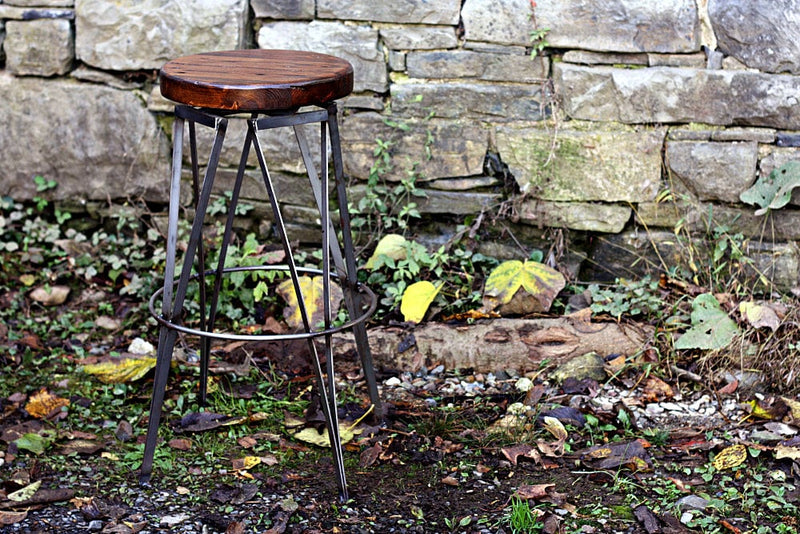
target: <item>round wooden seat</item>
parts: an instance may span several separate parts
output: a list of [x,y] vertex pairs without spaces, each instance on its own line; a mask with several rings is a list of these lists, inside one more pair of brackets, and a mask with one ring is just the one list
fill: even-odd
[[345,60],[328,55],[303,51],[256,49],[204,53],[181,57],[170,61],[163,66],[160,72],[160,89],[163,96],[171,100],[191,106],[218,110],[242,112],[266,112],[282,110],[292,110],[309,105],[321,106],[349,94],[353,87],[353,67]]

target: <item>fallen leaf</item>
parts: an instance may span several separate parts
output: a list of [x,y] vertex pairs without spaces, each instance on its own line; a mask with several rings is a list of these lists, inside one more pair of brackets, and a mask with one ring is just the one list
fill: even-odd
[[256,439],[251,436],[245,436],[238,439],[237,442],[239,445],[246,449],[254,447],[258,443]]
[[459,485],[459,481],[455,478],[449,475],[444,477],[441,481],[443,484],[455,487]]
[[[312,277],[308,276],[300,276],[298,280],[302,297],[306,310],[309,326],[313,329],[324,323],[323,278],[319,276]],[[283,312],[284,319],[289,326],[294,329],[304,328],[304,324],[298,299],[291,279],[286,279],[277,286],[276,291],[287,304]],[[330,304],[331,310],[337,310],[343,298],[343,294],[338,285],[331,283],[330,288]]]
[[151,369],[155,368],[157,358],[145,357],[139,358],[128,358],[113,362],[106,362],[88,365],[83,365],[83,372],[97,376],[100,381],[106,383],[119,383],[132,382],[143,378]]
[[57,285],[55,286],[44,287],[44,286],[35,288],[30,294],[31,299],[45,306],[56,306],[64,303],[66,300],[70,292],[70,288],[67,286]]
[[375,443],[373,446],[369,447],[363,451],[360,455],[359,463],[359,467],[364,468],[369,467],[375,463],[378,459],[383,451],[383,449],[380,443]]
[[722,308],[718,300],[712,294],[704,293],[694,298],[692,305],[691,320],[692,326],[681,337],[677,339],[674,345],[676,349],[692,349],[715,350],[722,349],[728,346],[736,336],[742,334],[736,324]]
[[718,454],[715,457],[712,463],[716,470],[723,470],[732,468],[740,465],[746,461],[747,457],[747,449],[745,445],[741,444],[735,444],[724,449]]
[[560,442],[565,442],[568,437],[568,433],[563,425],[558,419],[546,415],[543,419],[543,427]]
[[555,484],[551,483],[544,483],[542,484],[528,485],[526,484],[519,486],[514,495],[523,500],[538,500],[549,496],[548,491],[549,488],[555,487]]
[[780,459],[787,458],[794,460],[800,460],[800,447],[788,446],[781,444],[776,445],[774,450],[776,459]]
[[506,458],[514,465],[517,465],[519,457],[525,457],[534,459],[538,464],[541,460],[539,454],[532,446],[525,444],[519,444],[502,448],[501,451]]
[[39,480],[28,485],[21,489],[7,495],[7,499],[16,502],[22,502],[30,500],[33,496],[39,489],[43,481]]
[[192,448],[192,444],[191,440],[184,438],[175,438],[168,441],[168,446],[173,449],[184,451],[188,451]]
[[87,455],[96,453],[99,450],[103,448],[103,444],[94,441],[81,439],[76,439],[69,441],[60,447],[59,452],[64,455],[72,454],[74,453]]
[[25,410],[33,417],[41,419],[48,418],[65,407],[70,406],[70,401],[64,398],[60,398],[50,393],[44,388],[37,393],[33,395],[25,406]]
[[382,255],[393,260],[400,260],[405,258],[407,254],[406,246],[407,241],[402,235],[394,234],[387,234],[379,241],[373,253],[367,261],[365,265],[365,269],[373,270],[378,259]]
[[769,304],[759,304],[749,301],[739,303],[739,309],[741,314],[746,321],[754,328],[768,327],[774,332],[777,330],[781,323],[777,313]]
[[648,378],[645,384],[643,392],[643,400],[646,402],[659,402],[673,397],[674,393],[670,385],[656,377],[652,376]]
[[250,469],[261,463],[261,458],[254,456],[246,456],[242,458],[237,458],[232,460],[232,465],[234,470],[245,470]]
[[761,208],[755,211],[755,215],[763,215],[774,209],[779,209],[790,202],[793,189],[800,185],[800,162],[790,161],[775,169],[768,175],[759,177],[751,187],[740,194],[740,201],[753,205],[757,205]]
[[524,309],[516,310],[517,313],[545,312],[549,310],[552,303],[559,291],[565,287],[566,281],[561,273],[541,263],[528,260],[524,262],[516,260],[510,260],[500,264],[491,272],[485,283],[483,300],[484,308],[488,311],[497,310],[504,314],[503,307],[509,304],[515,296],[521,289],[534,299],[525,305]]
[[442,283],[435,285],[428,281],[419,281],[408,286],[405,290],[402,297],[400,310],[403,316],[405,321],[416,323],[422,322],[431,304],[443,286]]
[[37,455],[42,454],[45,450],[52,442],[55,436],[51,431],[42,430],[41,433],[28,433],[24,434],[14,441],[14,442],[18,448],[31,452]]
[[22,521],[26,518],[28,513],[27,511],[17,512],[4,511],[0,511],[0,525],[10,525],[18,523]]
[[184,430],[192,432],[200,432],[220,427],[227,416],[211,412],[193,412],[185,415],[180,422],[180,427]]

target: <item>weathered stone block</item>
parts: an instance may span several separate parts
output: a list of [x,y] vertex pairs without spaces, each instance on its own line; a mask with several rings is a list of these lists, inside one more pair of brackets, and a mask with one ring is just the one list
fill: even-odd
[[481,176],[469,178],[460,178],[438,179],[427,184],[428,188],[448,191],[464,191],[473,189],[491,187],[499,184],[499,180],[491,176]]
[[583,125],[586,129],[582,130],[563,124],[555,137],[552,128],[510,124],[497,126],[496,139],[498,152],[519,184],[522,191],[540,199],[558,201],[638,202],[652,200],[659,190],[661,170],[661,152],[666,130],[662,128],[649,128],[635,129],[617,126],[600,129]]
[[701,69],[707,67],[707,57],[701,52],[693,54],[657,54],[651,53],[647,54],[649,66],[654,67],[662,66],[667,67],[675,67],[696,68]]
[[452,118],[468,118],[498,122],[514,120],[539,120],[543,119],[541,105],[541,85],[505,85],[474,83],[459,83],[451,82],[441,83],[415,82],[391,84],[392,111],[401,116],[425,117],[432,111],[437,117]]
[[786,72],[800,75],[800,43],[796,37],[800,32],[800,17],[797,16],[798,4],[796,0],[709,0],[708,5],[709,16],[715,32],[720,50],[739,60],[746,65],[763,71],[775,73]]
[[41,19],[29,21],[7,21],[6,26],[7,35],[3,46],[6,54],[6,70],[18,75],[27,75],[50,76],[63,74],[69,71],[74,61],[74,53],[73,34],[70,21],[62,19]]
[[445,24],[456,25],[459,21],[460,0],[395,0],[391,2],[377,2],[373,0],[350,0],[346,2],[339,0],[317,0],[317,16],[322,19],[352,20],[403,23],[438,24]]
[[554,64],[554,77],[567,114],[572,118],[597,121],[616,121],[626,123],[680,123],[695,122],[723,125],[733,124],[791,129],[800,124],[800,77],[744,71],[707,70],[658,67],[643,69],[618,69],[606,67],[587,67],[563,63]]
[[3,118],[3,126],[0,130],[0,161],[14,163],[0,168],[0,194],[24,201],[39,194],[31,178],[38,174],[58,182],[58,187],[52,191],[52,199],[120,199],[141,196],[149,200],[165,201],[167,192],[169,152],[166,140],[152,114],[148,112],[136,94],[99,85],[81,84],[71,81],[18,78],[0,72],[0,114]]
[[758,144],[754,142],[671,142],[667,143],[666,158],[671,172],[701,201],[716,200],[731,203],[738,203],[740,193],[747,189],[755,180],[758,155]]
[[406,59],[407,53],[393,50],[389,50],[388,61],[389,69],[394,72],[404,72],[406,69]]
[[23,7],[8,5],[0,2],[0,19],[21,20],[54,19],[54,18],[72,20],[74,17],[74,12],[72,9],[37,7]]
[[72,7],[74,4],[74,0],[4,0],[2,3],[9,5],[28,7]]
[[413,78],[472,78],[488,81],[507,81],[525,83],[533,83],[544,80],[549,71],[549,61],[545,60],[534,61],[527,55],[516,55],[483,53],[460,50],[459,51],[409,52],[407,59],[407,74]]
[[311,23],[289,22],[277,22],[264,25],[258,32],[257,40],[259,47],[298,50],[306,50],[334,55],[350,61],[355,71],[354,91],[369,91],[384,92],[388,89],[388,76],[383,54],[378,45],[378,31],[366,26],[351,26],[336,22],[311,21]]
[[574,230],[609,233],[617,233],[623,230],[626,224],[630,220],[632,209],[627,206],[610,204],[571,202],[550,202],[538,200],[527,200],[519,206],[519,221],[533,225],[574,229]]
[[700,51],[700,27],[695,0],[678,0],[667,2],[655,2],[647,0],[563,0],[538,2],[534,11],[539,28],[550,28],[546,38],[550,46],[557,48],[577,48],[597,51],[679,53]]
[[254,12],[255,17],[260,18],[298,20],[310,20],[314,18],[315,12],[315,0],[250,0],[250,4]]
[[647,66],[649,61],[648,53],[612,53],[596,52],[580,50],[569,50],[563,54],[562,58],[563,62],[590,65],[632,65]]
[[92,66],[109,70],[159,69],[167,60],[194,53],[241,48],[245,45],[248,4],[246,0],[222,0],[211,2],[200,0],[121,0],[114,2],[104,2],[93,0],[75,0],[77,58]]
[[776,142],[776,132],[774,129],[762,128],[739,128],[733,127],[720,130],[713,130],[711,133],[711,140],[716,141],[753,141],[759,143],[771,144]]
[[426,190],[426,196],[414,199],[418,206],[419,213],[428,214],[467,215],[480,213],[481,211],[488,210],[499,203],[502,199],[502,195],[491,193],[458,192],[431,190]]
[[387,47],[393,50],[417,50],[440,49],[456,48],[458,44],[454,27],[401,26],[381,28],[379,32],[382,40]]
[[527,46],[530,42],[530,32],[533,28],[530,17],[531,13],[530,2],[526,0],[466,0],[461,11],[462,20],[464,25],[465,37],[468,41],[482,41],[502,44]]
[[[366,179],[375,160],[376,138],[390,143],[394,169],[385,176],[392,181],[407,177],[407,171],[412,168],[426,181],[444,177],[477,175],[482,173],[483,162],[488,146],[488,132],[477,123],[468,121],[405,119],[393,118],[402,124],[404,128],[392,127],[385,124],[382,116],[375,113],[362,113],[345,117],[341,129],[345,173],[359,178]],[[431,156],[428,160],[426,145],[430,151]]]

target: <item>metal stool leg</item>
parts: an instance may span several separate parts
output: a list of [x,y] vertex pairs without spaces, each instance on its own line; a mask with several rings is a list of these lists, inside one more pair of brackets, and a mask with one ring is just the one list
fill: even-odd
[[[300,287],[297,269],[275,192],[257,135],[258,121],[254,119],[248,122],[248,127],[251,132],[256,154],[273,211],[277,231],[285,252],[288,268],[298,302],[301,317],[306,333],[312,330],[304,300]],[[331,410],[331,405],[335,406],[335,390],[329,392],[325,382],[318,353],[313,339],[309,338],[308,343],[321,396],[323,400],[321,405],[327,426],[341,500],[346,501],[348,497],[341,442],[339,437],[338,416],[336,409]]]
[[[182,312],[192,268],[199,242],[202,238],[202,228],[227,126],[227,119],[216,118],[211,122],[204,116],[201,122],[215,127],[215,137],[193,223],[189,242],[177,287],[173,296],[177,238],[184,118],[195,119],[186,108],[177,107],[173,133],[173,153],[165,275],[162,309],[162,315],[169,320],[177,319]],[[165,389],[177,332],[162,326],[159,337],[153,396],[151,403],[149,423],[140,475],[140,482],[147,482],[151,474]]]
[[[357,288],[357,278],[352,241],[349,231],[349,215],[347,217],[348,232],[343,231],[345,247],[349,253],[347,260],[347,267],[338,241],[335,237],[329,241],[331,256],[343,289],[346,307],[351,318],[357,316],[361,309],[361,305]],[[365,328],[363,323],[353,327],[354,336],[356,340],[356,350],[359,355],[366,379],[375,418],[381,421],[383,412],[377,388],[377,383]],[[327,201],[323,202],[323,191],[327,191],[327,187],[323,188],[312,159],[307,138],[300,128],[294,127],[295,134],[307,172],[318,209],[322,215],[322,207],[328,205]],[[340,210],[347,210],[347,201],[344,187],[337,189],[337,197]],[[336,135],[336,141],[331,135],[332,152],[341,154]],[[335,174],[337,184],[344,183],[342,166],[338,165],[341,174]],[[332,219],[328,217],[329,232],[336,237]],[[323,153],[323,160],[322,167],[327,171],[327,154]],[[332,119],[336,120],[335,110]],[[322,221],[327,220],[321,216]]]
[[[336,104],[332,103],[328,107],[328,124],[331,140],[331,148],[333,159],[334,174],[337,191],[337,197],[346,267],[347,287],[345,294],[349,294],[353,302],[349,306],[349,313],[354,317],[357,310],[361,310],[361,298],[357,288],[358,283],[355,259],[355,250],[353,245],[345,182],[344,177]],[[354,335],[357,349],[361,362],[374,410],[375,418],[379,421],[383,421],[383,410],[377,386],[377,382],[365,324],[361,323],[354,326]]]

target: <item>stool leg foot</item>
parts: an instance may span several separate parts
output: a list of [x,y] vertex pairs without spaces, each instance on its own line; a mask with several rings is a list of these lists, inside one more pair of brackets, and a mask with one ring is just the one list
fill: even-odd
[[140,483],[148,483],[152,470],[154,457],[158,436],[158,432],[164,397],[174,345],[176,340],[176,332],[163,327],[160,330],[154,382],[147,433],[142,463],[140,471]]

